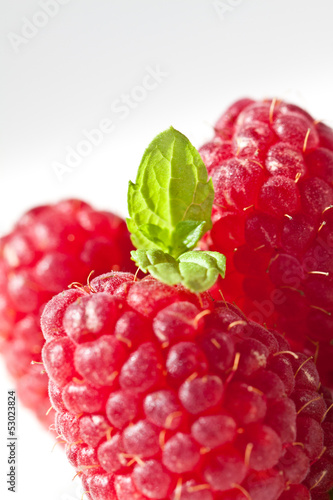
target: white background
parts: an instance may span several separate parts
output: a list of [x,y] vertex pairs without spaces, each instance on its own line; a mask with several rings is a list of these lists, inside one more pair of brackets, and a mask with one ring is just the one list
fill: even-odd
[[[156,134],[172,125],[184,133],[198,147],[211,136],[213,123],[232,101],[241,97],[279,97],[302,105],[317,118],[333,125],[333,68],[332,64],[333,32],[332,28],[333,4],[331,0],[203,0],[73,0],[63,1],[54,17],[41,14],[43,0],[0,0],[0,29],[1,33],[0,130],[0,233],[4,234],[26,208],[70,196],[81,197],[99,208],[113,210],[125,217],[128,178],[133,180],[144,149]],[[5,438],[5,416],[6,392],[13,386],[0,363],[0,495],[2,499],[67,500],[79,498],[72,468],[68,465],[61,449],[50,452],[54,441],[23,408],[19,407],[18,490],[16,494],[6,491],[7,453]],[[102,135],[101,144],[91,147],[91,151],[75,169],[58,178],[54,170],[55,162],[65,163],[67,148],[76,148],[85,137],[84,132],[97,128],[104,119],[113,121],[113,131]],[[140,89],[148,71],[157,67],[165,74],[155,88],[144,95]],[[119,112],[119,100],[125,99],[130,95],[132,109],[127,114]],[[35,28],[31,23],[46,25]]]

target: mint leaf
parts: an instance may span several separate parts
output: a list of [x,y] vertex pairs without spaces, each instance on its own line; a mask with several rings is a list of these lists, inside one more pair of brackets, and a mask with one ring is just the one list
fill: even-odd
[[126,217],[126,221],[128,229],[131,234],[131,238],[133,245],[137,248],[156,248],[156,245],[144,236],[138,229],[133,219],[127,218]]
[[151,264],[151,262],[147,254],[149,252],[148,251],[140,249],[135,251],[131,251],[131,255],[132,259],[141,270],[146,273],[148,272],[148,269]]
[[165,242],[169,241],[169,234],[167,230],[153,224],[142,224],[138,229],[141,234],[147,239],[156,245],[161,249],[168,252],[169,248],[166,246]]
[[182,282],[180,275],[177,262],[173,263],[162,263],[149,267],[149,271],[152,276],[158,280],[163,282],[169,285],[175,285]]
[[193,292],[198,293],[205,291],[213,286],[219,275],[225,276],[225,257],[217,252],[211,252],[193,251],[182,254],[178,259],[174,259],[172,256],[157,249],[145,250],[139,250],[130,252],[133,259],[143,272],[148,272],[157,279],[169,285],[182,284]]
[[222,277],[223,278],[225,278],[226,264],[226,256],[218,252],[212,251],[204,251],[206,252],[201,252],[204,253],[206,255],[208,255],[215,259],[216,265],[218,269],[219,273]]
[[179,258],[179,268],[182,279],[182,284],[192,291],[197,292],[202,292],[212,287],[220,274],[223,278],[225,274],[225,257],[217,252],[192,251],[182,254]]
[[172,256],[159,250],[151,249],[153,250],[142,250],[132,251],[131,254],[132,258],[140,269],[144,272],[148,272],[157,279],[169,285],[174,285],[181,282],[181,277],[179,273],[179,264]]
[[179,255],[195,247],[197,243],[203,235],[205,231],[206,221],[193,221],[189,220],[187,221],[182,221],[178,223],[172,235],[172,246],[175,255]]
[[[127,220],[133,243],[137,248],[151,249],[155,248],[168,249],[170,254],[176,257],[189,248],[194,248],[199,239],[211,226],[211,213],[214,196],[212,181],[208,179],[207,170],[198,152],[184,135],[171,127],[157,136],[148,147],[145,152],[139,168],[136,183],[130,183],[128,193],[128,206],[130,218]],[[186,221],[201,223],[196,226],[188,226],[187,231],[177,224]],[[156,225],[160,231],[151,228]],[[198,229],[199,225],[204,222],[203,226]]]
[[148,272],[157,279],[169,285],[182,284],[194,293],[200,293],[212,287],[219,276],[225,276],[225,257],[217,252],[193,251],[203,234],[211,228],[211,213],[214,196],[212,181],[208,179],[206,168],[199,154],[186,137],[171,127],[154,139],[145,152],[141,162],[135,184],[130,183],[128,193],[128,207],[130,217],[127,221],[133,244],[139,249],[131,252],[132,258],[143,272]]
[[158,249],[146,250],[140,249],[135,251],[131,251],[132,260],[135,261],[142,271],[147,272],[149,266],[161,263],[173,263],[177,261],[170,255]]
[[[204,231],[205,221],[201,222],[197,221],[180,221],[171,236],[167,230],[153,224],[144,224],[138,227],[138,231],[148,240],[162,250],[171,254],[172,253],[177,256],[194,247],[202,236]],[[167,246],[167,243],[171,241],[171,246]],[[144,246],[148,249],[147,245]]]

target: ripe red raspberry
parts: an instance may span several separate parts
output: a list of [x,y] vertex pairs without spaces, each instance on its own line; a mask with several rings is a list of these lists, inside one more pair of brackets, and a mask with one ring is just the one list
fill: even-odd
[[232,105],[216,123],[214,139],[202,147],[200,153],[214,182],[215,194],[213,214],[213,227],[203,243],[210,249],[219,251],[227,255],[227,278],[220,286],[227,300],[235,301],[254,321],[276,328],[288,338],[293,348],[314,355],[323,382],[333,388],[333,184],[333,131],[321,122],[317,122],[306,112],[297,106],[274,100],[255,101],[245,98]]
[[[0,239],[0,313],[1,349],[10,374],[16,379],[18,394],[22,402],[28,407],[34,410],[38,417],[46,424],[53,421],[53,415],[48,420],[45,415],[49,407],[47,375],[41,373],[41,365],[37,364],[31,365],[31,362],[40,363],[44,339],[39,326],[40,316],[44,304],[73,281],[86,281],[89,274],[93,269],[96,275],[112,270],[127,270],[134,269],[129,256],[131,246],[125,222],[117,216],[107,212],[96,211],[87,204],[79,200],[66,200],[54,205],[37,207],[23,215],[10,234]],[[65,293],[64,297],[68,304],[79,295],[74,289],[71,294]],[[64,352],[68,352],[68,343],[63,346]],[[64,366],[58,368],[64,372],[66,360]]]
[[64,292],[54,297],[45,307],[40,323],[46,340],[42,355],[45,368],[50,378],[50,397],[56,412],[56,429],[66,443],[67,457],[83,480],[84,488],[92,500],[226,500],[234,499],[271,500],[296,498],[318,500],[333,484],[333,418],[331,393],[320,389],[319,375],[312,360],[289,350],[289,344],[278,334],[250,321],[233,305],[212,300],[208,293],[194,294],[180,286],[168,286],[149,276],[138,282],[131,273],[108,273],[92,280],[89,287]]

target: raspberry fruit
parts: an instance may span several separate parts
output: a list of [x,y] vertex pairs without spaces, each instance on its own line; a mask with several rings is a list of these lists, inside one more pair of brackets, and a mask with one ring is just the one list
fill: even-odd
[[234,104],[224,113],[215,126],[215,138],[201,148],[200,152],[214,183],[215,195],[213,214],[213,228],[203,241],[203,247],[225,253],[227,257],[227,278],[221,286],[226,299],[237,303],[250,319],[277,329],[287,337],[293,348],[314,356],[323,382],[333,388],[333,274],[333,131],[321,122],[317,122],[306,112],[297,106],[274,100],[255,101],[248,99],[242,99]]
[[68,459],[82,479],[87,495],[93,500],[146,500],[150,499],[191,500],[286,500],[294,498],[318,500],[333,484],[333,454],[332,401],[330,392],[322,390],[314,362],[303,354],[295,354],[282,336],[249,320],[233,305],[212,300],[208,293],[192,294],[181,285],[169,286],[149,276],[137,281],[133,274],[112,272],[93,279],[89,286],[60,293],[47,304],[40,321],[46,341],[41,357],[50,379],[50,397],[56,412],[56,429],[65,441]]
[[[125,222],[117,216],[107,212],[99,212],[80,200],[65,200],[54,205],[37,207],[24,214],[11,233],[0,239],[0,258],[1,280],[0,303],[1,349],[10,373],[17,382],[18,395],[25,405],[35,411],[38,417],[47,424],[54,421],[52,414],[48,419],[45,415],[49,407],[47,375],[41,373],[41,352],[44,340],[39,324],[41,312],[46,302],[72,282],[77,281],[85,282],[90,272],[94,270],[96,275],[112,270],[130,270],[134,268],[128,255],[131,245]],[[58,382],[62,383],[72,379],[69,363],[71,341],[64,339],[54,342],[53,357],[55,352],[58,363]],[[63,307],[74,301],[80,294],[74,289],[70,292],[65,292],[63,299],[59,303]],[[93,303],[86,319],[90,326],[99,310],[99,304]],[[108,357],[116,354],[112,346],[108,344]],[[52,328],[58,329],[59,323],[52,323]],[[103,301],[102,308],[107,305]]]

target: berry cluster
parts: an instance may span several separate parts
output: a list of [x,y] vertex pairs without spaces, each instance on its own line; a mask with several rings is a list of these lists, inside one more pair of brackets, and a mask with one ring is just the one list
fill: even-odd
[[44,304],[73,281],[85,280],[93,269],[96,275],[112,270],[129,270],[133,268],[129,255],[131,244],[125,222],[111,213],[94,211],[88,204],[78,200],[65,200],[55,205],[41,206],[29,211],[20,219],[11,233],[0,239],[0,322],[1,340],[0,349],[4,356],[9,371],[16,380],[19,397],[26,406],[34,410],[39,418],[46,423],[53,422],[53,416],[47,418],[45,414],[50,405],[48,397],[47,376],[41,373],[41,352],[44,341],[39,325],[41,312]]
[[236,307],[225,302],[214,302],[206,292],[200,295],[190,292],[181,285],[169,286],[149,276],[138,282],[132,274],[114,272],[95,278],[87,286],[68,290],[54,297],[45,307],[41,321],[46,342],[41,356],[50,379],[49,393],[56,415],[56,427],[66,444],[67,456],[82,478],[85,491],[92,500],[140,500],[157,499],[184,500],[322,500],[333,483],[333,418],[331,395],[321,387],[318,374],[311,358],[291,351],[288,343],[278,334],[248,320]]
[[317,365],[323,382],[333,388],[333,371],[332,367],[333,345],[333,131],[321,122],[315,122],[308,113],[296,106],[275,100],[255,101],[244,99],[235,103],[224,113],[215,126],[215,138],[202,147],[200,152],[214,183],[215,193],[212,229],[204,244],[227,255],[227,276],[221,287],[227,299],[234,301],[255,321],[278,329],[287,336],[293,348],[313,355],[318,361]]

